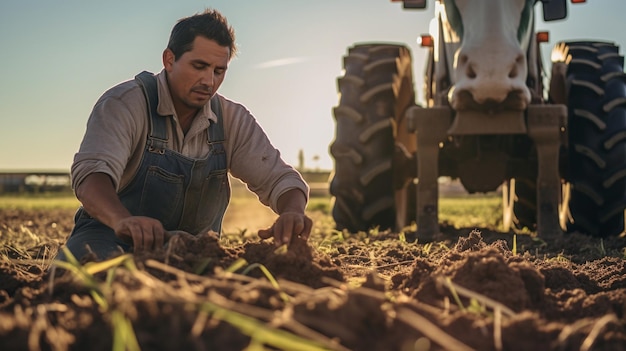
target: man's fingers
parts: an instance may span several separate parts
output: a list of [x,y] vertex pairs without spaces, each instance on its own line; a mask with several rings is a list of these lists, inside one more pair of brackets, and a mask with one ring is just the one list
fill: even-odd
[[305,225],[301,217],[289,217],[284,221],[283,228],[283,243],[287,244],[291,243],[293,236],[298,236],[304,231]]
[[304,230],[305,230],[306,226],[304,219],[301,217],[297,217],[293,225],[292,236],[295,235],[299,236],[299,235],[303,234]]
[[134,249],[138,251],[162,248],[165,242],[168,238],[164,228],[160,222],[151,218],[143,217],[129,217],[117,226],[116,231],[118,236],[132,244]]
[[150,250],[153,248],[154,242],[154,229],[152,228],[146,228],[146,230],[142,232],[143,236],[143,246],[145,250]]
[[301,238],[305,240],[308,240],[309,237],[312,229],[313,223],[311,219],[307,217],[304,217],[304,229],[300,234]]
[[158,230],[155,232],[154,241],[154,247],[157,248],[161,248],[164,246],[165,242],[165,236],[164,231],[160,230]]
[[294,236],[298,236],[305,240],[308,240],[313,224],[311,219],[304,215],[285,214],[280,216],[270,228],[266,229],[262,229],[258,231],[259,238],[268,239],[274,237],[276,246],[280,246],[284,244],[289,244]]
[[276,242],[276,246],[280,246],[284,244],[289,244],[291,239],[291,233],[293,225],[293,222],[291,218],[287,217],[288,218],[281,218],[276,222],[275,227],[274,235]]
[[155,225],[153,229],[153,235],[154,233],[153,240],[153,244],[155,249],[161,248],[164,246],[165,240],[165,229],[158,225]]
[[272,237],[273,235],[273,227],[275,226],[272,226],[266,229],[260,229],[258,232],[258,236],[262,239],[268,239]]
[[130,230],[134,250],[139,250],[143,249],[143,234],[141,228],[142,227],[134,226],[128,229]]

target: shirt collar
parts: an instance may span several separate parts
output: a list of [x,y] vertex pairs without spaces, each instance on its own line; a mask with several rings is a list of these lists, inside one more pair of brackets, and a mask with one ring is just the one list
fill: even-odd
[[[158,102],[157,111],[160,115],[165,116],[171,116],[175,115],[175,111],[172,99],[170,93],[169,89],[165,70],[164,69],[157,74],[158,90]],[[213,122],[213,123],[217,123],[217,118],[211,109],[210,102],[206,103],[196,117],[206,118]],[[218,98],[216,93],[212,98]]]

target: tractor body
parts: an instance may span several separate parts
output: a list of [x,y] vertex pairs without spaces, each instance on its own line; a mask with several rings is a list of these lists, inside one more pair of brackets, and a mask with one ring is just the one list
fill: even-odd
[[[543,6],[544,20],[564,19],[567,13],[567,0],[439,0],[434,2],[437,32],[430,36],[424,79],[425,106],[416,105],[410,49],[402,45],[379,43],[356,44],[344,59],[345,74],[338,79],[339,104],[334,110],[337,128],[336,137],[330,149],[336,163],[330,190],[335,199],[333,213],[338,229],[361,230],[377,227],[400,229],[415,221],[419,238],[427,239],[438,233],[438,178],[444,176],[458,179],[469,193],[483,193],[502,188],[504,229],[527,227],[542,236],[554,236],[566,231],[578,231],[597,236],[617,235],[623,232],[626,203],[626,89],[622,58],[616,45],[602,41],[560,42],[554,47],[551,71],[547,73],[542,63],[539,37],[535,30],[534,6]],[[426,1],[403,1],[406,9],[424,9]],[[544,76],[551,76],[548,86],[544,86]]]

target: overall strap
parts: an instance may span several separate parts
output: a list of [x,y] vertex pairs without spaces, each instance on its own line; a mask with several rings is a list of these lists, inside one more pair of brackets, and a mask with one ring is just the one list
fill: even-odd
[[151,152],[164,153],[167,143],[166,119],[159,115],[157,111],[158,101],[158,92],[157,79],[155,75],[146,71],[144,71],[135,76],[136,80],[142,88],[147,102],[150,128],[147,143]]
[[209,145],[213,145],[215,143],[220,143],[224,141],[224,132],[223,125],[222,108],[221,103],[218,97],[214,96],[211,100],[211,109],[215,114],[217,118],[217,123],[211,123],[208,130],[208,141]]

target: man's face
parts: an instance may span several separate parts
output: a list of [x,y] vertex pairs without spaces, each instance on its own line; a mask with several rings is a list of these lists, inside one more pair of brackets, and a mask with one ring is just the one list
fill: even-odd
[[216,92],[223,81],[227,70],[230,56],[230,48],[220,45],[215,41],[199,36],[194,38],[192,50],[184,53],[176,61],[172,51],[168,49],[164,50],[163,60],[174,105],[179,116],[196,110],[204,106]]

